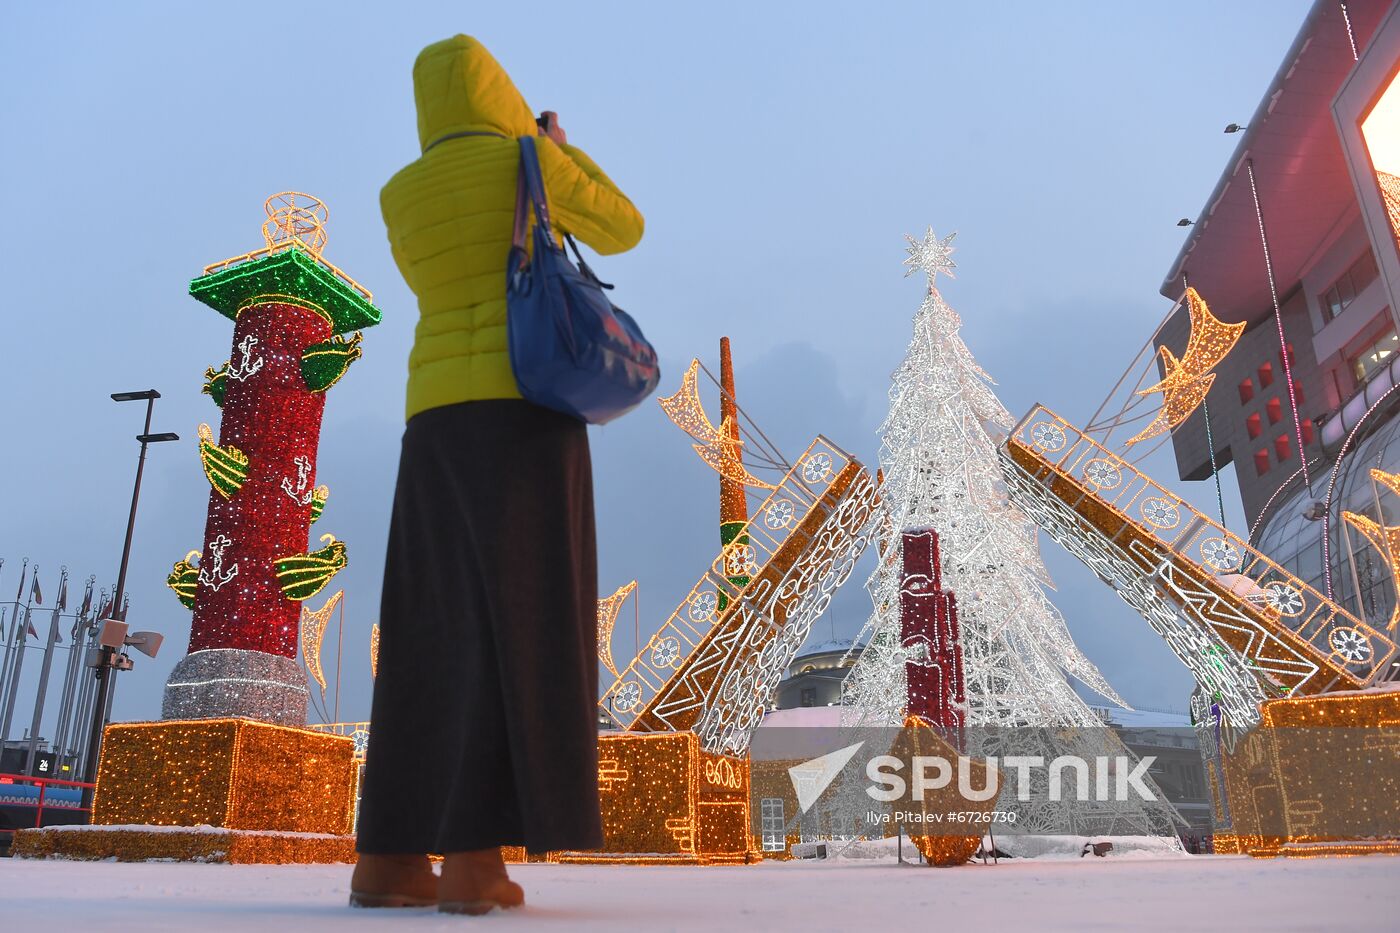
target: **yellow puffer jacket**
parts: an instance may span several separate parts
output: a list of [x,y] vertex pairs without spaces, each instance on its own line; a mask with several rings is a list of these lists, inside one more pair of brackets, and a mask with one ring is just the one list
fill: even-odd
[[[514,219],[519,137],[536,134],[535,116],[501,65],[477,40],[462,34],[423,49],[413,71],[421,157],[394,175],[381,191],[381,206],[395,262],[418,301],[420,316],[409,364],[407,417],[428,409],[465,401],[521,397],[510,366],[507,342],[505,280]],[[535,139],[554,229],[573,234],[601,254],[620,253],[638,244],[643,232],[643,217],[614,183],[579,149],[540,137]],[[507,137],[471,136],[442,140],[463,132],[493,133]]]

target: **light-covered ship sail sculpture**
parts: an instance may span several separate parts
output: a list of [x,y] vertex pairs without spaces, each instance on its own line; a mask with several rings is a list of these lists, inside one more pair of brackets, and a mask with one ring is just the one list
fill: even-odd
[[[1258,724],[1263,700],[1369,687],[1386,671],[1397,650],[1394,640],[1333,602],[1135,468],[1105,443],[1131,406],[1083,431],[1043,406],[1034,407],[1001,444],[1000,454],[1012,501],[1134,608],[1194,674],[1202,700],[1217,711],[1228,747],[1239,732]],[[1186,291],[1191,332],[1180,360],[1164,347],[1158,350],[1162,380],[1142,392],[1163,394],[1163,403],[1150,425],[1128,441],[1124,448],[1178,427],[1204,399],[1215,367],[1234,345],[1244,325],[1219,322],[1192,288]],[[1361,516],[1348,516],[1348,523],[1384,547],[1385,530]]]
[[[927,661],[927,645],[906,639],[900,601],[904,576],[903,542],[911,530],[934,530],[940,542],[942,585],[956,592],[961,645],[962,722],[976,734],[977,754],[1049,755],[1122,753],[1087,745],[1056,751],[1050,730],[1077,727],[1079,736],[1103,737],[1102,721],[1071,686],[1067,674],[1119,705],[1123,702],[1096,667],[1076,646],[1060,613],[1046,595],[1049,577],[1038,551],[1036,524],[1007,497],[996,447],[1012,420],[959,334],[960,319],[935,286],[936,275],[953,271],[951,236],[940,240],[930,230],[923,240],[910,239],[909,272],[926,275],[927,289],[907,353],[892,379],[889,414],[882,426],[880,503],[873,525],[881,529],[876,567],[867,584],[874,609],[857,643],[866,642],[845,681],[843,723],[847,728],[901,726],[909,713],[909,669]],[[997,806],[1018,811],[1018,831],[1170,833],[1173,817],[1169,808],[1130,801],[1092,804],[1050,800],[1047,793],[1033,793],[1029,801],[1004,800]],[[1017,748],[991,748],[1002,739],[1021,742]]]
[[598,600],[597,614],[599,659],[614,678],[619,675],[613,656],[611,644],[613,631],[622,605],[637,589],[638,582],[634,580],[621,587],[612,594]]
[[301,655],[308,674],[319,688],[319,702],[315,696],[310,697],[323,719],[327,719],[325,707],[326,694],[328,686],[321,655],[325,638],[336,610],[341,607],[345,591],[339,590],[327,599],[319,609],[313,610],[303,602],[300,619]]
[[[720,552],[677,608],[605,691],[599,706],[603,719],[628,732],[695,732],[705,752],[743,755],[785,670],[840,586],[847,580],[863,550],[877,491],[863,465],[824,437],[817,437],[776,483],[770,484],[749,473],[739,456],[738,408],[729,406],[717,429],[698,400],[698,361],[690,367],[677,394],[662,401],[663,408],[696,442],[697,453],[720,474],[722,494],[737,484],[769,492],[751,519],[742,500],[724,499]],[[726,394],[732,404],[732,380],[726,370]]]

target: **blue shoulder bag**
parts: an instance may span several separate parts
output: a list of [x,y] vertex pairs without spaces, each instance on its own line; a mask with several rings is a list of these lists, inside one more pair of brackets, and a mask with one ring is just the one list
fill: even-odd
[[[553,238],[534,138],[520,137],[520,161],[514,233],[507,269],[507,325],[510,360],[520,392],[527,401],[571,415],[590,424],[604,424],[632,410],[654,392],[660,377],[656,352],[629,314],[614,306],[603,292],[613,286],[602,283],[583,260],[571,236],[564,236],[579,261],[576,267]],[[532,256],[525,251],[525,237],[531,203],[536,215]]]

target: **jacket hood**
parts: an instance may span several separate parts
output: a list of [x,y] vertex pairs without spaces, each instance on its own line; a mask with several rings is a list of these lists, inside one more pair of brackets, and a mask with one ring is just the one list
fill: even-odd
[[418,56],[413,71],[419,141],[422,148],[447,135],[465,132],[490,132],[516,138],[536,134],[535,115],[504,69],[484,46],[474,38],[461,34],[426,47]]

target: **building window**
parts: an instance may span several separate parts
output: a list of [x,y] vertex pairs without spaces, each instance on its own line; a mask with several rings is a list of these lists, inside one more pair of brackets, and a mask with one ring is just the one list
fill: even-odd
[[1278,424],[1282,417],[1281,406],[1281,400],[1276,397],[1269,400],[1266,405],[1266,411],[1268,418],[1270,424]]
[[1256,469],[1258,475],[1262,476],[1268,472],[1270,468],[1270,462],[1267,448],[1257,451],[1254,455],[1254,461]]
[[1285,434],[1279,436],[1275,439],[1274,446],[1276,459],[1281,463],[1289,458],[1290,454],[1290,443],[1289,436]]
[[785,831],[784,802],[782,798],[761,798],[761,817],[762,847],[764,852],[780,852],[785,850]]
[[1305,399],[1301,385],[1297,379],[1292,382],[1294,400],[1298,405],[1302,405],[1305,401]]
[[1256,439],[1262,434],[1262,420],[1259,414],[1255,413],[1247,417],[1245,424],[1248,436],[1251,440]]
[[1302,419],[1300,424],[1302,437],[1304,444],[1312,444],[1314,439],[1314,427],[1313,422],[1309,419]]
[[1353,302],[1358,295],[1378,277],[1378,269],[1373,255],[1368,248],[1320,297],[1320,301],[1332,319],[1336,318]]
[[1378,371],[1389,364],[1391,355],[1400,349],[1400,338],[1395,331],[1391,330],[1374,343],[1361,351],[1353,360],[1353,369],[1358,383],[1365,383]]
[[1247,378],[1239,384],[1239,393],[1241,405],[1249,403],[1254,398],[1254,388],[1252,380]]
[[801,689],[800,694],[800,705],[803,707],[814,707],[816,704],[816,689],[811,687],[806,687]]
[[1285,352],[1280,352],[1280,360],[1282,365],[1286,354],[1286,366],[1291,367],[1296,366],[1296,358],[1294,353],[1294,349],[1291,343],[1287,343]]
[[1258,375],[1260,387],[1267,387],[1273,383],[1273,371],[1271,362],[1267,362],[1258,367]]

